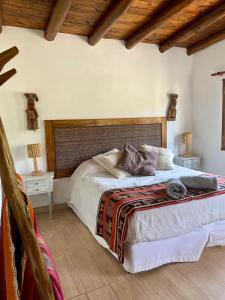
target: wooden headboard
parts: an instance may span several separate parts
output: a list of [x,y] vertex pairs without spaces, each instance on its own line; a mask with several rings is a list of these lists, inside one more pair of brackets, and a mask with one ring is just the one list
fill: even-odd
[[146,143],[150,144],[154,146],[165,147],[167,146],[167,127],[166,118],[160,117],[155,117],[151,118],[100,119],[80,120],[49,120],[45,121],[47,160],[48,171],[55,171],[55,178],[61,178],[70,176],[81,162],[91,158],[93,156],[105,152],[114,148],[122,149],[125,143],[129,143],[137,147],[141,144]]

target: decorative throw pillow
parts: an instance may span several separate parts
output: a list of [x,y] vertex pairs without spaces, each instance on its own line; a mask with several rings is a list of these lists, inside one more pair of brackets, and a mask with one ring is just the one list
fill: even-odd
[[122,158],[118,167],[133,175],[151,176],[155,175],[155,167],[157,160],[157,156],[155,156],[155,161],[152,155],[151,158],[148,154],[140,152],[131,145],[127,144],[124,148],[124,152],[123,153]]
[[141,150],[146,153],[151,153],[152,156],[154,153],[158,155],[157,165],[156,169],[161,170],[170,170],[174,168],[174,166],[173,161],[174,155],[169,149],[157,147],[152,146],[144,144],[146,145],[140,145]]
[[103,167],[107,172],[119,179],[125,178],[126,177],[131,175],[127,172],[118,168],[117,167],[118,164],[122,157],[123,153],[123,152],[115,148],[107,152],[93,157],[93,160]]
[[145,164],[152,165],[156,168],[157,166],[158,157],[158,153],[156,152],[149,152],[139,151],[139,152],[144,159],[145,163]]

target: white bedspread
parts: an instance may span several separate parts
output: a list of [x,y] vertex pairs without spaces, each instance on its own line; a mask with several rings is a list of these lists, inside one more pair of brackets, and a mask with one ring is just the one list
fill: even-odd
[[[194,201],[171,206],[167,206],[150,210],[135,213],[129,220],[129,228],[127,238],[127,242],[132,243],[166,239],[186,234],[203,226],[220,220],[225,220],[225,196],[221,195],[200,201]],[[69,205],[75,212],[81,220],[95,236],[96,217],[100,198],[103,192],[109,189],[115,188],[148,185],[163,182],[171,178],[177,178],[181,176],[192,175],[198,175],[202,173],[181,167],[175,166],[174,170],[168,171],[157,171],[157,175],[152,177],[135,177],[133,176],[122,179],[118,179],[114,178],[107,173],[91,159],[81,164],[70,178],[69,184],[67,192],[67,196],[70,200]],[[101,243],[103,240],[96,237]]]

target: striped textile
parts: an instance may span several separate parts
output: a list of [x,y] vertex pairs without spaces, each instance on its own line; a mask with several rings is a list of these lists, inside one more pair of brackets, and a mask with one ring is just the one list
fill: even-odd
[[[23,273],[25,265],[26,258],[16,223],[12,215],[9,207],[7,198],[5,196],[2,205],[1,221],[0,228],[0,300],[20,300],[20,286],[22,282]],[[17,181],[20,191],[24,193],[22,179],[17,175]],[[26,198],[23,199],[26,201]]]
[[[7,198],[4,197],[2,208],[2,215],[0,227],[0,300],[40,300],[36,285],[30,265],[25,253],[24,249],[16,223],[9,207]],[[24,198],[25,203],[24,207],[26,211],[30,216],[43,259],[51,281],[54,294],[56,300],[62,300],[64,299],[60,282],[56,269],[52,255],[47,245],[42,238],[38,228],[36,219],[32,205],[25,194],[23,188],[23,184],[21,179],[17,174],[17,180],[18,186]]]
[[175,200],[169,197],[166,192],[166,184],[162,183],[158,184],[131,188],[111,189],[103,193],[100,200],[98,210],[96,228],[96,234],[104,239],[107,243],[110,249],[117,254],[120,262],[124,263],[124,245],[126,241],[128,225],[128,220],[135,212],[154,209],[164,206],[175,205],[186,202],[201,200],[218,195],[225,194],[225,177],[218,176],[219,189],[216,191],[188,189],[186,196],[180,200]]
[[[60,280],[58,276],[56,268],[53,257],[47,245],[43,239],[39,231],[34,213],[33,214],[33,218],[34,228],[36,235],[39,247],[40,247],[42,257],[45,263],[45,265],[51,281],[55,300],[64,300],[64,298],[61,286]],[[21,299],[26,300],[40,300],[36,286],[36,285],[31,267],[28,260],[27,260],[24,272],[24,276],[22,285],[21,294]]]

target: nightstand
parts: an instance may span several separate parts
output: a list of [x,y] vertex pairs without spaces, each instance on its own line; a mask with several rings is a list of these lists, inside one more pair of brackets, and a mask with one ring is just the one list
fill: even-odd
[[184,157],[182,156],[176,156],[174,159],[174,164],[188,168],[195,170],[200,170],[201,166],[201,157],[199,156]]
[[53,172],[42,173],[44,174],[41,176],[39,176],[23,175],[22,178],[24,185],[25,191],[28,196],[43,194],[48,194],[48,198],[49,202],[48,201],[50,219],[51,217],[52,219],[52,212],[54,204],[53,201],[53,184],[54,172]]

